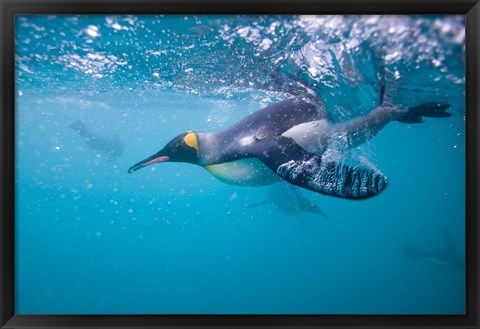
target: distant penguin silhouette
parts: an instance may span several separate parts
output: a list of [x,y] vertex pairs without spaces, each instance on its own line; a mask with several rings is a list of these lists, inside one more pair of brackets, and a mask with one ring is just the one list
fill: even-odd
[[123,153],[124,145],[122,139],[118,136],[102,136],[94,134],[88,129],[82,121],[78,120],[70,124],[70,126],[82,139],[87,146],[103,155],[107,160],[112,161],[118,159]]
[[186,132],[176,137],[157,153],[137,163],[129,168],[128,172],[131,173],[149,165],[165,162],[186,162],[202,166],[221,181],[232,184],[256,186],[272,184],[281,179],[298,186],[324,194],[351,199],[363,199],[376,195],[387,187],[387,179],[381,171],[361,166],[350,166],[340,161],[324,161],[321,156],[338,137],[343,137],[348,143],[348,147],[357,147],[373,137],[386,125],[392,121],[411,123],[423,122],[422,117],[448,117],[452,115],[444,110],[451,106],[447,104],[429,103],[403,110],[382,100],[380,106],[364,116],[341,123],[334,123],[329,120],[325,109],[300,98],[296,98],[277,103],[260,110],[248,116],[224,130],[208,132]]
[[403,247],[403,252],[406,257],[423,261],[430,264],[447,268],[448,267],[460,269],[465,269],[465,259],[456,249],[454,240],[450,233],[446,230],[442,230],[442,240],[441,247],[434,247],[428,248],[409,245]]
[[305,212],[316,214],[328,219],[328,217],[315,203],[304,196],[300,190],[300,189],[290,184],[275,184],[267,190],[268,196],[265,200],[245,206],[246,208],[250,208],[266,206],[273,206],[283,213],[290,216],[295,216]]

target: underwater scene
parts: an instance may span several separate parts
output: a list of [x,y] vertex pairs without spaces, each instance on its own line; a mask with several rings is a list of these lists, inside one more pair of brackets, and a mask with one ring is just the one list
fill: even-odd
[[211,15],[67,16],[28,15],[16,17],[15,52],[16,89],[15,228],[15,314],[465,314],[465,16],[345,16]]

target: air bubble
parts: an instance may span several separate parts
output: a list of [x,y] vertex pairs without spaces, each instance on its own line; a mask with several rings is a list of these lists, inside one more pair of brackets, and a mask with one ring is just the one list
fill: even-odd
[[99,36],[100,36],[100,34],[97,26],[91,25],[90,25],[86,28],[85,33],[87,34],[91,37],[95,38]]

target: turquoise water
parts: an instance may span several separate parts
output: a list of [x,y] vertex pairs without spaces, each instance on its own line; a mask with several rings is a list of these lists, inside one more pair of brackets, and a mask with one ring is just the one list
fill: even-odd
[[[462,314],[465,310],[464,245],[465,187],[464,22],[460,16],[321,17],[273,16],[23,16],[16,21],[16,314]],[[219,130],[266,106],[293,96],[303,96],[325,105],[331,121],[340,122],[359,117],[378,107],[383,84],[387,100],[404,109],[427,102],[449,102],[452,118],[425,118],[424,124],[389,123],[373,140],[352,151],[337,150],[343,159],[380,169],[388,178],[389,186],[379,196],[357,201],[331,197],[303,189],[293,189],[285,183],[261,187],[243,187],[222,183],[201,167],[183,163],[158,164],[128,175],[128,167],[160,150],[172,138],[185,131]],[[95,147],[86,135],[106,138]],[[84,130],[71,128],[74,121],[83,123]]]

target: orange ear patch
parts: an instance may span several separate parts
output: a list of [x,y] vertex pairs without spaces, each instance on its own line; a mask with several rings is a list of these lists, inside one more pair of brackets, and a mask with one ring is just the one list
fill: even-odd
[[190,132],[185,135],[184,140],[185,144],[189,146],[190,147],[195,148],[197,151],[198,153],[198,141],[195,133],[191,132]]

